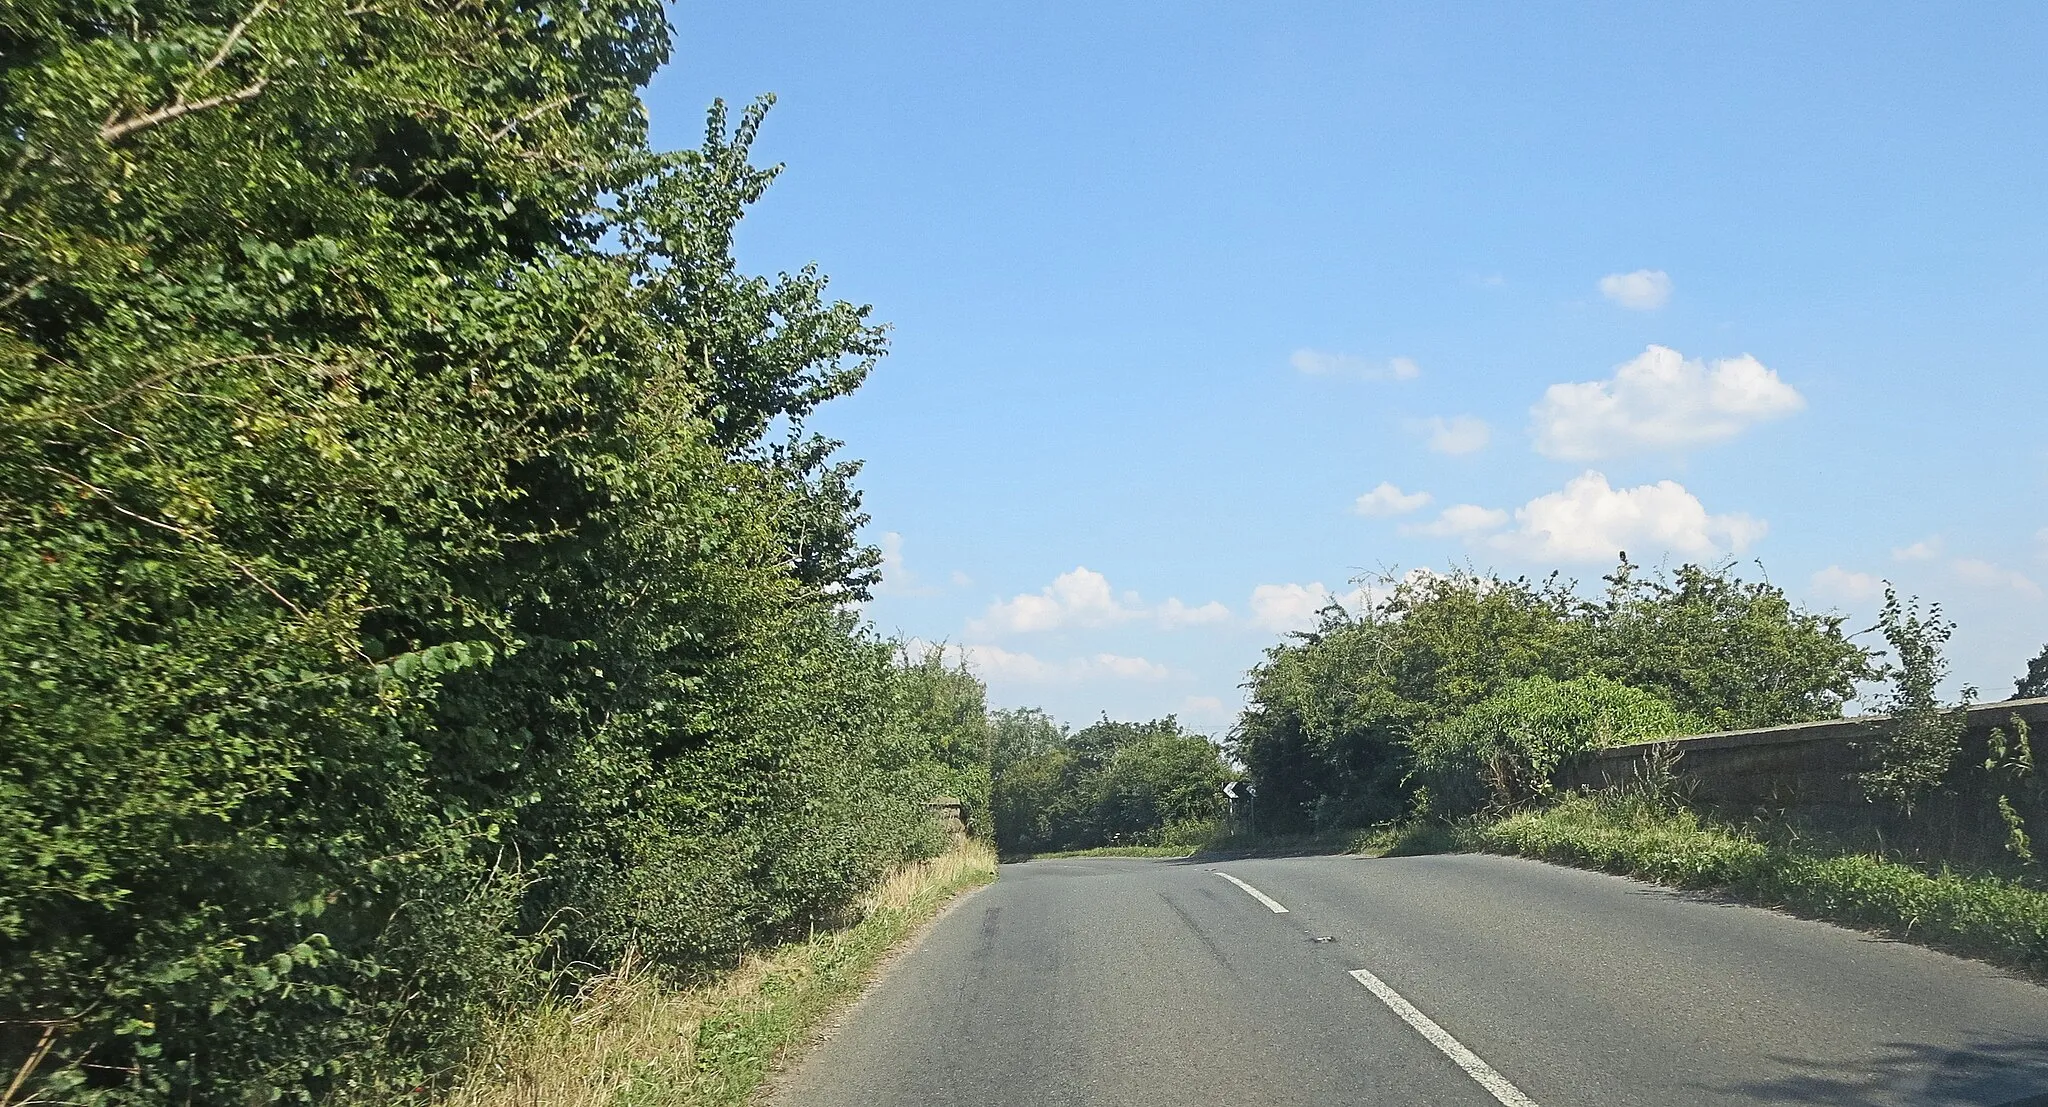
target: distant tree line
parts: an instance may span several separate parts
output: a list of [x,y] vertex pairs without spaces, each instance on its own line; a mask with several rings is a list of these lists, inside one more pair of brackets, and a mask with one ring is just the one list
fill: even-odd
[[993,825],[999,849],[1010,855],[1207,838],[1226,808],[1220,787],[1232,776],[1217,745],[1205,736],[1184,731],[1173,716],[1142,723],[1103,720],[1072,733],[1035,708],[995,712],[990,719]]
[[681,976],[842,914],[886,866],[939,848],[922,802],[945,792],[988,819],[987,727],[980,683],[936,659],[905,659],[852,613],[878,577],[850,462],[804,425],[815,408],[858,387],[885,345],[865,308],[832,299],[816,271],[753,277],[732,258],[733,228],[776,173],[748,160],[763,108],[713,111],[700,149],[653,152],[637,92],[669,54],[662,7],[650,0],[46,2],[0,6],[0,1084],[15,1103],[208,1104],[367,1100],[431,1091],[461,1062],[487,1021],[630,953]]

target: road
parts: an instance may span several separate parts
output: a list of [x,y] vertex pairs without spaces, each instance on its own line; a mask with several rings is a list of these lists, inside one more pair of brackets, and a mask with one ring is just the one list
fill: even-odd
[[1403,858],[1310,857],[1233,860],[1074,859],[1019,863],[939,920],[776,1091],[778,1107],[1192,1107],[1196,1105],[1443,1105],[1447,1107],[1792,1104],[1960,1107],[2048,1102],[2048,990],[1971,962],[1821,924],[1593,873],[1490,855]]

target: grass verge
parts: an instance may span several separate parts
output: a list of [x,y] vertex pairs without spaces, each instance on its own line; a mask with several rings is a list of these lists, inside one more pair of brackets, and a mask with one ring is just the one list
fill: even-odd
[[444,1107],[735,1107],[746,1102],[779,1062],[790,1060],[822,1019],[864,986],[883,957],[958,894],[995,878],[995,855],[986,844],[970,842],[936,859],[898,868],[866,898],[856,925],[745,956],[735,970],[709,983],[683,989],[667,984],[647,968],[630,962],[590,982],[574,1000],[555,1003],[500,1028],[475,1067],[444,1103]]
[[1554,804],[1455,832],[1466,848],[1518,855],[1623,875],[1688,889],[1714,889],[1749,903],[1783,908],[1810,917],[1872,929],[1886,935],[1975,957],[2043,977],[2048,975],[2048,893],[2007,880],[1920,868],[1868,854],[1814,855],[1767,842],[1741,830],[1708,822],[1693,812],[1633,796],[1573,797]]

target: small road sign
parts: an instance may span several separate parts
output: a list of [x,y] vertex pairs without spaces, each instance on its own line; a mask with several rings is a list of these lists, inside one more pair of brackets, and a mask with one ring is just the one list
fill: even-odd
[[1222,786],[1222,792],[1225,797],[1229,799],[1234,800],[1239,798],[1238,787],[1238,781],[1227,781]]

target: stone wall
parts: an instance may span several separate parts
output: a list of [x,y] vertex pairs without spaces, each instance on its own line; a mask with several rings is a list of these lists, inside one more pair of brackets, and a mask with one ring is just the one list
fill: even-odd
[[2039,773],[2019,787],[1983,768],[1993,727],[2011,732],[2014,715],[2027,721],[2041,768],[2048,769],[2048,698],[1997,702],[1971,707],[1964,745],[1943,786],[1908,817],[1866,799],[1858,779],[1890,720],[1875,716],[1712,734],[1655,743],[1639,743],[1602,750],[1560,770],[1556,782],[1561,789],[1597,789],[1630,784],[1652,771],[1658,757],[1667,758],[1677,786],[1693,803],[1728,818],[1787,821],[1833,832],[1877,837],[1888,847],[1910,853],[1961,860],[1994,860],[2005,856],[2007,828],[1996,807],[2001,794],[2010,798],[2043,854],[2048,854],[2048,792]]
[[953,797],[936,797],[924,803],[926,810],[945,832],[949,842],[956,844],[967,837],[968,830],[964,815],[964,806],[961,800]]

